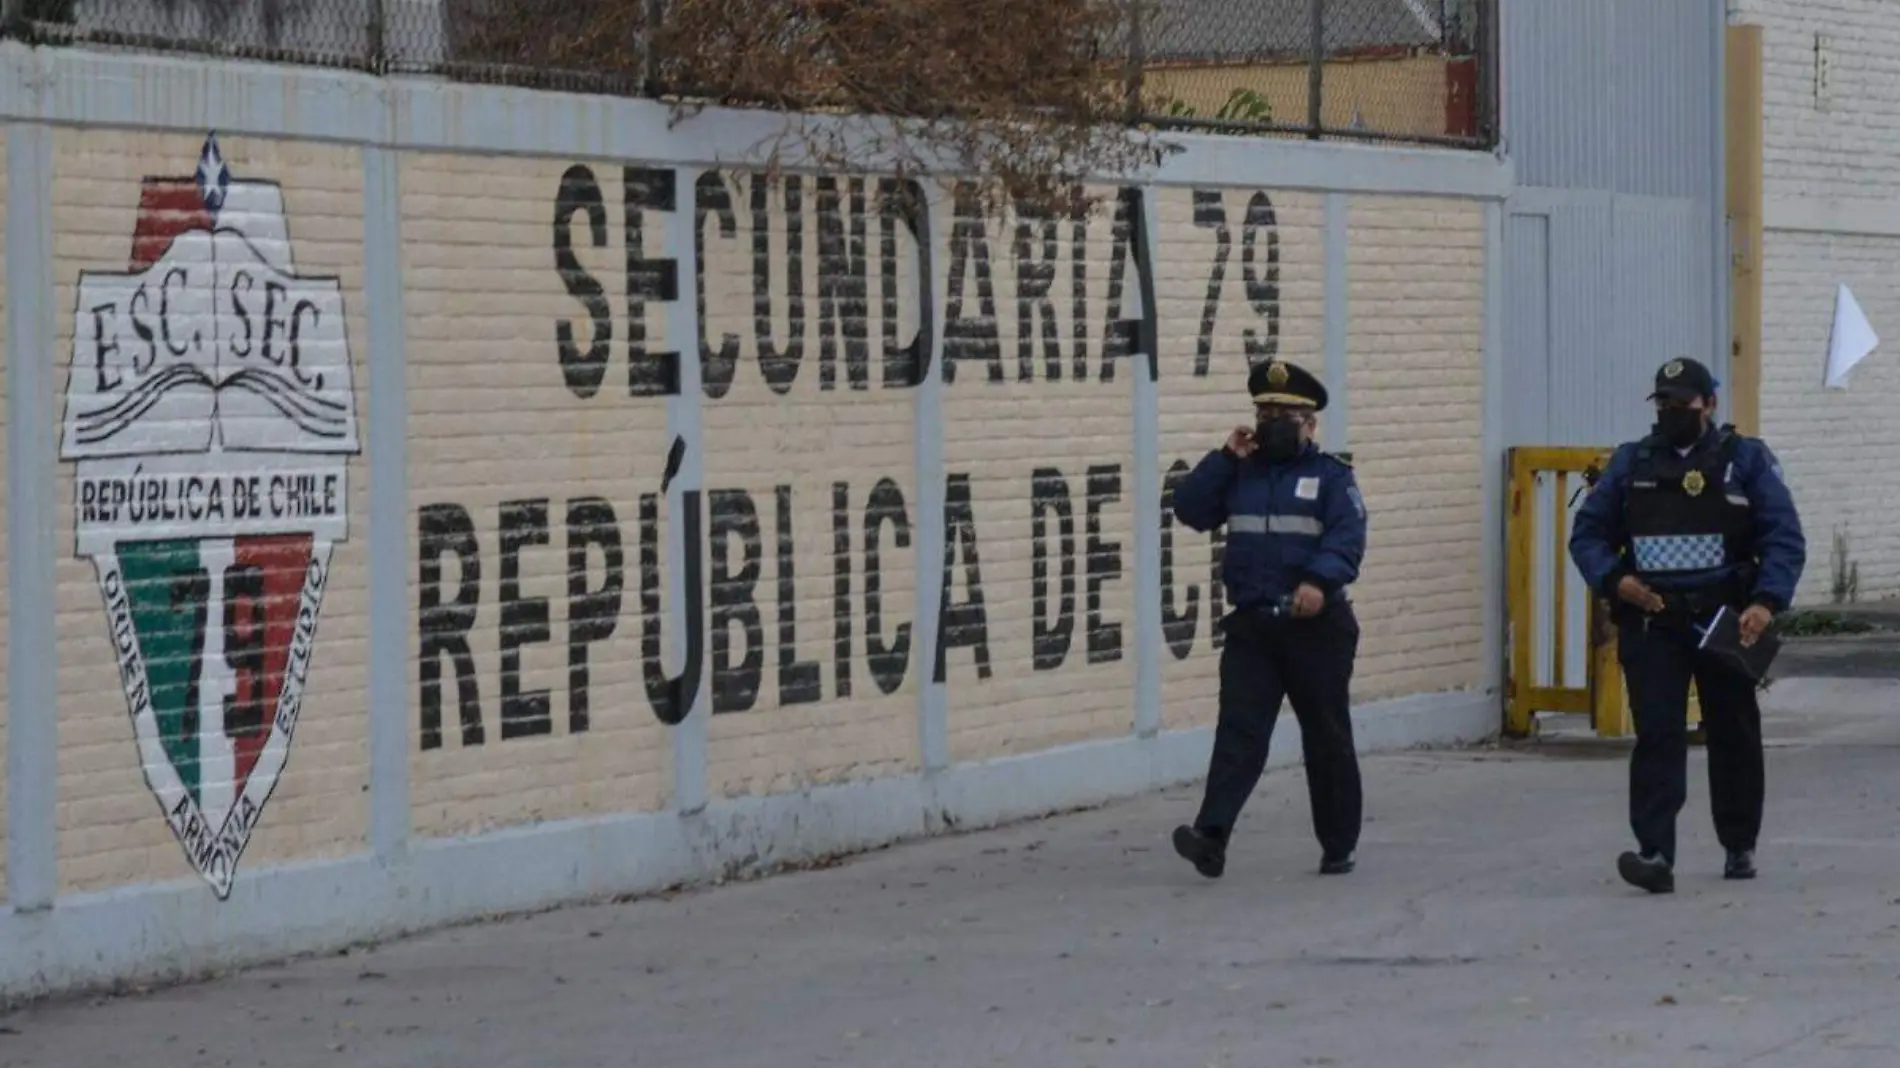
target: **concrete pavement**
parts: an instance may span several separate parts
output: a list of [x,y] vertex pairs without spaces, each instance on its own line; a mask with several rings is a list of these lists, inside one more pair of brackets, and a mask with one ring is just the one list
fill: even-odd
[[1845,678],[1891,678],[1900,673],[1900,629],[1816,639],[1798,639],[1787,642],[1775,661],[1776,675]]
[[1789,639],[1776,662],[1775,674],[1789,677],[1886,678],[1900,676],[1900,598],[1829,606],[1811,610],[1812,615],[1839,618],[1866,629],[1859,632]]
[[1612,860],[1625,845],[1623,747],[1589,743],[1382,756],[1367,760],[1368,823],[1357,874],[1318,878],[1299,769],[1270,773],[1245,818],[1224,880],[1205,882],[1170,853],[1166,833],[1193,807],[1187,790],[991,832],[908,844],[818,870],[656,900],[558,911],[136,996],[51,1002],[0,1020],[0,1066],[28,1068],[263,1066],[270,1068],[656,1068],[922,1065],[1129,1068],[1224,1066],[1602,1066],[1871,1068],[1900,1062],[1900,680],[1790,678],[1770,690],[1770,809],[1755,883],[1724,883],[1708,819],[1702,753],[1695,753],[1676,895],[1652,899],[1617,882]]

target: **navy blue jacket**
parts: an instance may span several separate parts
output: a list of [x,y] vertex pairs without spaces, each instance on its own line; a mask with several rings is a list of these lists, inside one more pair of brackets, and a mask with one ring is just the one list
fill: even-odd
[[1243,460],[1221,449],[1210,453],[1175,486],[1172,512],[1184,525],[1204,533],[1226,523],[1222,576],[1230,602],[1238,608],[1254,608],[1292,593],[1300,583],[1310,583],[1334,599],[1357,578],[1366,543],[1366,511],[1350,465],[1308,443],[1298,458],[1273,465],[1255,456]]
[[[1789,609],[1806,561],[1806,542],[1793,499],[1772,450],[1758,439],[1738,435],[1734,460],[1724,493],[1747,500],[1753,519],[1753,548],[1759,567],[1750,599],[1778,614]],[[1568,546],[1573,560],[1590,587],[1614,601],[1617,583],[1636,569],[1624,554],[1629,540],[1624,527],[1624,502],[1638,443],[1626,443],[1615,450],[1604,472],[1576,514]],[[1657,589],[1686,589],[1708,585],[1729,578],[1747,562],[1731,561],[1721,567],[1650,582]],[[1699,447],[1709,446],[1707,437]]]

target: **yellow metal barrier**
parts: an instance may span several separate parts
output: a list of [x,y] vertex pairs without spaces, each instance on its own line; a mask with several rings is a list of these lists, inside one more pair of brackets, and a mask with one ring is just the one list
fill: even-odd
[[[1600,469],[1609,456],[1608,449],[1521,447],[1510,449],[1507,509],[1507,630],[1509,644],[1504,732],[1521,737],[1532,733],[1538,712],[1592,713],[1594,702],[1591,680],[1600,673],[1600,657],[1592,657],[1582,679],[1568,679],[1571,570],[1568,555],[1570,500],[1585,484],[1584,473]],[[1550,656],[1547,665],[1538,664],[1539,621],[1548,626]],[[1539,666],[1548,667],[1548,678],[1540,678]],[[1545,486],[1553,491],[1546,499]]]
[[[1507,516],[1507,631],[1509,646],[1504,731],[1519,738],[1534,733],[1539,712],[1586,714],[1599,737],[1626,737],[1633,733],[1624,679],[1617,658],[1615,629],[1606,603],[1586,588],[1570,560],[1567,545],[1573,508],[1608,459],[1611,450],[1598,448],[1522,447],[1510,449]],[[1688,720],[1693,728],[1699,724],[1699,707],[1692,687]],[[1574,652],[1581,661],[1581,678],[1571,678],[1570,661]],[[1580,597],[1584,609],[1581,628],[1571,627]],[[1541,638],[1547,638],[1548,660],[1538,656]],[[1572,642],[1573,629],[1581,629],[1580,641]]]

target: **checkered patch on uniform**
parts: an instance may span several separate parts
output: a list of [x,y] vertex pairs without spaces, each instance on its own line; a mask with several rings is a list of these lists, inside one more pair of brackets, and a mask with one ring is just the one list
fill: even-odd
[[1695,535],[1691,536],[1671,536],[1639,537],[1632,540],[1638,570],[1651,573],[1697,571],[1721,567],[1725,561],[1723,538],[1719,535]]

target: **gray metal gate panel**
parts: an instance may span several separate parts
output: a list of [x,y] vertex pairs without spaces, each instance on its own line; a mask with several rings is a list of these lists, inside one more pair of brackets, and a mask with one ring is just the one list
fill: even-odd
[[[1719,0],[1508,0],[1502,11],[1505,133],[1520,184],[1507,206],[1505,245],[1505,316],[1515,332],[1506,356],[1512,410],[1505,437],[1510,444],[1603,445],[1639,435],[1650,423],[1643,401],[1654,367],[1672,356],[1695,356],[1726,376],[1726,232],[1723,225],[1720,46],[1725,25]],[[1519,308],[1522,288],[1540,278],[1546,303]],[[1548,341],[1519,345],[1540,318]]]
[[1504,362],[1505,440],[1506,445],[1539,444],[1551,415],[1550,363],[1553,340],[1552,305],[1554,299],[1550,270],[1551,224],[1545,214],[1507,214],[1504,232],[1503,330],[1507,356]]
[[1691,200],[1619,196],[1614,204],[1613,241],[1615,252],[1612,280],[1616,290],[1616,379],[1627,390],[1604,423],[1621,440],[1643,434],[1652,421],[1642,399],[1648,394],[1656,368],[1673,357],[1690,356],[1714,365],[1715,331],[1705,310],[1712,306],[1713,295],[1710,260],[1705,250],[1711,247],[1710,219],[1700,205]]
[[1603,0],[1507,0],[1501,6],[1501,78],[1507,152],[1513,157],[1518,182],[1524,185],[1609,189],[1614,175],[1608,155],[1612,137],[1612,74],[1607,7]]
[[1602,446],[1642,435],[1651,422],[1644,400],[1657,367],[1670,358],[1688,355],[1707,360],[1716,338],[1709,314],[1714,281],[1708,256],[1710,224],[1702,206],[1693,201],[1573,190],[1520,190],[1513,196],[1506,220],[1504,299],[1508,349],[1506,383],[1511,401],[1507,443]]
[[1602,103],[1609,116],[1610,189],[1620,193],[1707,201],[1719,174],[1716,123],[1720,121],[1721,84],[1713,38],[1724,32],[1719,10],[1704,0],[1584,0],[1574,5],[1609,12],[1610,94]]
[[1601,193],[1566,191],[1552,196],[1552,274],[1554,298],[1550,412],[1544,431],[1546,445],[1602,445],[1611,431],[1607,410],[1621,391],[1614,326],[1620,312],[1614,283],[1611,196]]
[[1598,190],[1706,200],[1719,171],[1710,164],[1716,149],[1720,75],[1715,41],[1724,30],[1720,6],[1705,0],[1508,0],[1501,23],[1506,146],[1515,161],[1518,181],[1525,186]]

